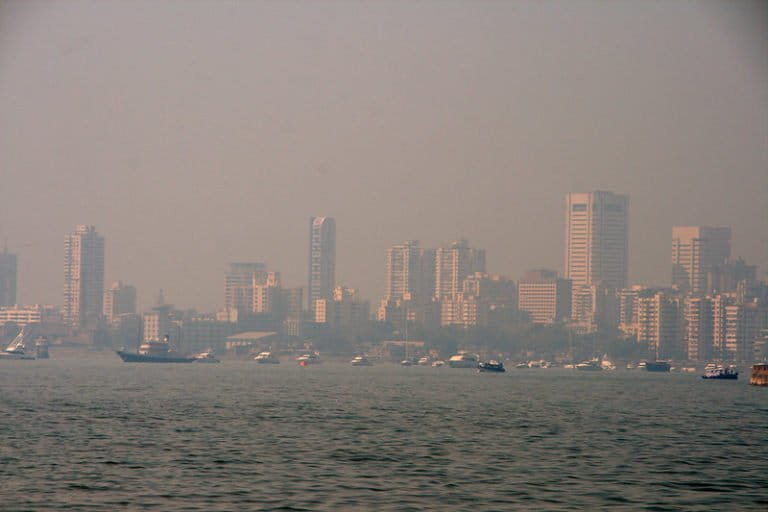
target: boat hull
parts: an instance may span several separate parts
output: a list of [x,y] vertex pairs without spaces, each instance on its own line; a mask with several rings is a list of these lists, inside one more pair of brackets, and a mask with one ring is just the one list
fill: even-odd
[[117,355],[125,362],[134,363],[192,363],[196,361],[196,359],[191,357],[173,356],[153,356],[127,352],[117,351]]
[[727,375],[711,376],[702,375],[701,378],[707,380],[737,380],[738,378],[738,374],[731,374]]
[[671,365],[667,362],[662,362],[659,361],[655,362],[646,362],[645,370],[649,372],[664,372],[668,373],[671,369]]
[[31,356],[9,352],[0,352],[0,360],[34,360],[35,358]]

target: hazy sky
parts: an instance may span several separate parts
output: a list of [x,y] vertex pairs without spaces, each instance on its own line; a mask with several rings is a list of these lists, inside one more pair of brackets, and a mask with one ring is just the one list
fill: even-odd
[[565,192],[603,189],[630,194],[630,281],[668,284],[672,225],[695,224],[732,226],[734,254],[768,269],[768,2],[619,1],[441,2],[18,1],[0,1],[0,237],[19,257],[19,301],[62,303],[64,236],[80,223],[93,224],[106,238],[106,280],[122,279],[138,286],[143,307],[163,288],[170,302],[210,310],[223,306],[223,271],[229,261],[262,261],[281,271],[288,285],[306,285],[308,220],[311,215],[334,216],[338,225],[337,279],[377,302],[383,292],[385,248],[411,238],[431,247],[462,236],[487,251],[489,271],[517,278],[528,268],[544,265],[562,270]]

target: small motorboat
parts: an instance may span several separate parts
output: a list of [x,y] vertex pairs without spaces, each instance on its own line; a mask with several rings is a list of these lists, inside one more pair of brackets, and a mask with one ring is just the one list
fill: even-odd
[[708,380],[737,380],[739,373],[735,366],[730,366],[726,367],[722,365],[717,365],[710,363],[705,367],[705,371],[701,378]]
[[372,366],[372,363],[364,356],[366,355],[357,355],[349,362],[353,366]]
[[206,350],[206,351],[193,355],[193,357],[197,363],[220,363],[221,361],[216,357],[214,351],[211,349]]
[[478,372],[483,373],[483,372],[496,373],[502,373],[506,371],[504,367],[503,363],[496,360],[490,360],[490,361],[478,363]]
[[280,362],[278,358],[268,351],[263,351],[265,352],[261,352],[256,356],[254,358],[255,361],[260,364],[279,364]]

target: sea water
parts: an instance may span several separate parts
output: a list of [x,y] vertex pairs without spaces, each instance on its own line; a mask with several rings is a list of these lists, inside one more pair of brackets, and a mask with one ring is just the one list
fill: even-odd
[[738,381],[703,381],[698,374],[663,374],[638,371],[588,372],[560,369],[509,369],[506,374],[478,374],[473,370],[381,364],[366,368],[335,362],[301,368],[287,358],[281,365],[261,365],[244,361],[225,361],[220,364],[127,364],[110,354],[78,358],[0,362],[0,510],[33,510],[204,510],[473,510],[768,510],[768,389],[747,386],[748,369]]

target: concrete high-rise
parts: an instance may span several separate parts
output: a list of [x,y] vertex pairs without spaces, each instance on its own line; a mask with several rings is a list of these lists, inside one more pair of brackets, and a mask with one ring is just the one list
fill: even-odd
[[708,292],[707,282],[709,273],[713,271],[715,267],[724,263],[730,255],[730,248],[731,232],[730,228],[695,226],[678,226],[672,228],[672,284],[683,290],[698,294],[703,294]]
[[387,251],[386,282],[386,292],[385,299],[389,300],[402,299],[413,294],[416,290],[419,279],[419,246],[417,241],[408,241],[403,244],[392,246]]
[[569,280],[559,278],[554,270],[539,269],[530,271],[518,282],[518,308],[527,314],[533,324],[552,324],[570,315],[571,307],[571,284]]
[[600,283],[607,288],[620,289],[626,287],[628,268],[628,215],[629,197],[605,191],[597,191],[588,193],[571,193],[566,196],[566,253],[565,264],[566,278],[571,280],[575,287]]
[[466,240],[461,240],[436,250],[435,261],[435,291],[434,295],[436,299],[450,298],[462,291],[464,279],[476,273],[486,273],[486,266],[485,249],[470,248]]
[[103,311],[105,319],[109,324],[114,324],[121,315],[132,314],[136,314],[136,288],[120,281],[112,283],[109,289],[105,291],[103,302]]
[[308,307],[314,319],[314,304],[317,299],[332,299],[334,291],[335,283],[336,248],[336,227],[334,219],[329,217],[310,217],[309,246],[308,294]]
[[628,272],[628,219],[629,197],[606,191],[596,191],[588,193],[571,193],[566,195],[565,277],[572,281],[572,291],[574,295],[572,316],[573,320],[594,323],[594,319],[602,316],[603,312],[598,311],[598,304],[591,304],[586,315],[584,301],[574,300],[578,296],[584,298],[588,291],[584,287],[599,286],[605,296],[611,296],[612,292],[626,287]]
[[16,304],[17,278],[17,258],[15,254],[9,253],[6,248],[0,255],[0,306],[12,306]]
[[267,274],[266,265],[262,263],[250,262],[239,262],[235,263],[231,263],[225,275],[225,309],[229,311],[237,311],[240,313],[249,313],[253,311],[254,299],[254,290],[255,286],[265,283],[267,278]]
[[78,225],[73,233],[65,237],[65,260],[64,271],[65,275],[63,316],[66,323],[73,328],[92,328],[97,327],[102,317],[103,307],[104,277],[104,238],[97,233],[94,226],[84,225]]

